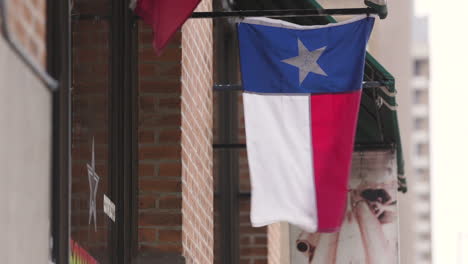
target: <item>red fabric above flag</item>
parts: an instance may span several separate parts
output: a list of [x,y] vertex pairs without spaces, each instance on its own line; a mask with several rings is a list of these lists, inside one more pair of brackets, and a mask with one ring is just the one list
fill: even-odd
[[167,44],[176,31],[182,26],[200,2],[200,0],[138,0],[135,11],[144,21],[146,23],[152,26],[154,36],[153,37],[153,46],[157,54],[160,55],[162,50]]

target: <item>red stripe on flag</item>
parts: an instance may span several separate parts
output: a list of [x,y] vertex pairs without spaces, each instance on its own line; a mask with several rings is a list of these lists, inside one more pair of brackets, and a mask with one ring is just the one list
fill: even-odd
[[334,232],[339,230],[345,214],[347,203],[348,182],[351,168],[352,155],[361,95],[361,90],[350,93],[311,95],[311,125],[314,173],[317,203],[318,225],[318,232]]
[[138,0],[135,11],[144,21],[146,23],[152,26],[154,37],[153,42],[153,46],[157,54],[160,55],[163,49],[168,43],[171,38],[190,16],[201,0]]

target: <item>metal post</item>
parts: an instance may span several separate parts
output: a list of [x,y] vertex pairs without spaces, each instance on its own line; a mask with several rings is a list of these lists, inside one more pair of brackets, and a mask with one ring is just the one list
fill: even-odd
[[[52,257],[55,263],[59,263],[68,264],[70,257],[70,228],[71,192],[71,30],[69,1],[55,0],[47,0],[47,67],[52,77],[58,79],[58,90],[54,92],[53,96],[52,119],[52,170],[52,193],[51,198],[52,216],[51,227],[53,241],[52,250]],[[49,83],[45,78],[44,82]]]
[[110,82],[109,94],[111,103],[109,113],[111,141],[109,150],[111,183],[111,194],[116,206],[116,221],[112,225],[112,263],[125,264],[131,262],[134,245],[137,238],[136,220],[137,200],[137,188],[136,184],[137,164],[136,155],[137,151],[136,120],[136,101],[137,89],[136,85],[137,35],[134,17],[132,13],[128,8],[128,0],[117,0],[112,1],[110,22],[111,26],[111,35]]
[[[238,160],[239,159],[237,150],[222,149],[217,152],[219,185],[218,186],[219,200],[218,207],[220,215],[220,232],[219,236],[220,244],[219,248],[220,259],[220,263],[227,264],[238,264],[240,259],[239,246],[239,199],[238,195],[239,185]],[[218,70],[215,80],[222,83],[237,82],[238,62],[236,30],[231,21],[227,20],[214,21],[216,24],[215,28],[214,41],[216,42],[215,59],[215,64]],[[238,128],[237,101],[238,92],[218,93],[217,111],[219,115],[217,124],[220,141],[230,143],[237,142]],[[214,1],[218,8],[227,8],[225,1]]]

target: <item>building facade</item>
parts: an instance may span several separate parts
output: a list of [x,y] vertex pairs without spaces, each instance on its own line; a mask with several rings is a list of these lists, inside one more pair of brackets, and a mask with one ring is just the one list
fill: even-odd
[[[222,85],[236,86],[240,84],[235,24],[233,20],[189,19],[160,56],[156,56],[152,47],[153,32],[128,8],[129,0],[70,0],[8,0],[7,21],[13,35],[38,67],[30,67],[5,43],[1,42],[0,74],[7,85],[2,85],[2,124],[11,129],[2,138],[2,146],[7,146],[8,151],[1,151],[7,172],[0,177],[9,184],[1,186],[9,207],[4,209],[9,214],[0,218],[9,240],[0,239],[2,258],[8,263],[185,263],[260,264],[289,262],[289,227],[282,223],[263,228],[253,228],[250,224],[250,186],[246,150],[237,146],[245,143],[241,94],[240,90],[222,91]],[[280,1],[278,5],[262,1],[218,1],[202,0],[195,12],[208,12],[214,9],[279,9],[287,7],[313,8],[309,1]],[[46,90],[50,85],[36,69],[45,69],[59,83],[55,91]],[[370,58],[366,69],[374,75],[382,74]],[[374,107],[377,92],[368,92],[369,100]],[[375,114],[385,116],[389,110],[376,110]],[[318,22],[299,18],[297,22],[313,23]],[[371,43],[371,50],[381,47]],[[30,249],[35,254],[22,254]]]
[[413,166],[414,188],[415,194],[414,209],[416,216],[414,225],[416,236],[414,248],[416,261],[413,263],[432,263],[431,236],[431,218],[430,167],[430,155],[429,151],[430,147],[429,118],[429,90],[430,76],[429,65],[430,61],[428,39],[428,17],[415,17],[413,23],[413,38],[412,57],[413,61],[412,102],[413,133],[412,137],[413,151],[411,158]]

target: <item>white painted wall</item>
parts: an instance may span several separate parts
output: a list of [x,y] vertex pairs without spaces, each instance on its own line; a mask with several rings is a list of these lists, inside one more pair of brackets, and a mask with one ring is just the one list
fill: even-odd
[[51,132],[51,95],[16,56],[11,51],[2,38],[0,38],[0,178],[0,264],[12,264],[49,263],[50,209],[50,198]]

